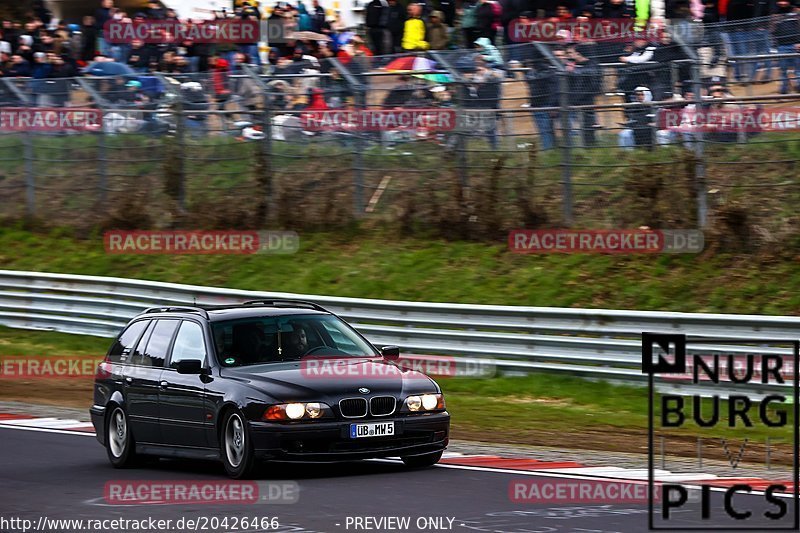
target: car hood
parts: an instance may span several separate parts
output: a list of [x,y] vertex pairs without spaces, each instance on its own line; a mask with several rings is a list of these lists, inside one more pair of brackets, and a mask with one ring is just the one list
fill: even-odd
[[[221,370],[221,375],[244,383],[277,401],[337,401],[342,398],[358,396],[391,395],[401,397],[405,395],[440,391],[439,387],[431,378],[419,372],[400,368],[394,363],[380,359],[353,358],[327,359],[320,360],[274,363],[241,367],[225,368]],[[366,393],[358,389],[370,389]]]

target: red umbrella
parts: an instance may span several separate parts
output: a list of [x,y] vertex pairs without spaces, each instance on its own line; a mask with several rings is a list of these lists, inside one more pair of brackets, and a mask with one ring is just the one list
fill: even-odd
[[424,57],[416,56],[404,56],[391,61],[385,68],[388,71],[427,71],[434,70],[434,62]]

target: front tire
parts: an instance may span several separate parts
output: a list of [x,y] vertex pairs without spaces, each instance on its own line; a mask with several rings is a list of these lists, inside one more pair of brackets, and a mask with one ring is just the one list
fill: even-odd
[[234,479],[245,479],[251,476],[255,468],[256,463],[254,449],[248,426],[241,412],[237,410],[231,410],[224,416],[220,443],[222,459],[227,475]]
[[443,454],[443,451],[436,452],[422,455],[408,456],[400,457],[405,465],[412,468],[421,468],[430,467],[436,464],[441,458]]
[[113,467],[118,468],[125,468],[133,465],[137,458],[135,450],[135,443],[127,415],[123,408],[115,405],[106,421],[106,448],[109,459]]

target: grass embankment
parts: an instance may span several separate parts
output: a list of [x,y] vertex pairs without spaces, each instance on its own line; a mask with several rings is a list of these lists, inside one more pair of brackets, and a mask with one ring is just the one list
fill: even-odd
[[[558,448],[581,448],[644,453],[647,448],[647,389],[591,382],[565,376],[531,375],[524,377],[507,377],[491,379],[442,378],[438,380],[445,392],[449,411],[452,415],[452,437],[457,439],[550,446]],[[0,327],[0,360],[25,356],[58,356],[99,361],[109,345],[109,339],[49,332],[27,331]],[[736,447],[745,436],[750,440],[749,455],[763,446],[766,436],[770,437],[773,448],[772,461],[781,462],[789,457],[791,437],[790,426],[780,430],[767,430],[757,421],[755,427],[743,433],[741,428],[731,429],[723,427],[699,431],[689,428],[669,432],[668,438],[670,453],[693,453],[697,434],[706,438],[707,457],[725,457],[718,438],[730,438]],[[0,381],[0,400],[8,400],[86,408],[92,403],[92,376],[80,378],[42,379],[11,379]],[[705,403],[703,410],[707,417],[711,411],[711,403]]]
[[206,256],[136,255],[106,255],[100,235],[82,240],[72,238],[69,231],[38,233],[6,228],[0,230],[0,268],[139,278],[153,280],[244,289],[421,301],[676,311],[796,315],[800,312],[800,271],[797,257],[768,258],[757,256],[714,255],[684,256],[519,255],[509,252],[504,242],[493,245],[399,237],[389,233],[300,233],[300,251],[293,255],[226,255]]

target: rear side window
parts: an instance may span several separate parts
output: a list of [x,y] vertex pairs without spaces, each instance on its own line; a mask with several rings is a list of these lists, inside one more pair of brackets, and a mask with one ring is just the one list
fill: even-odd
[[191,321],[183,321],[181,325],[173,346],[170,362],[170,368],[177,368],[177,363],[186,360],[196,360],[201,362],[205,361],[206,352],[203,331],[200,325]]
[[180,320],[158,320],[155,325],[146,346],[139,359],[134,361],[134,363],[142,366],[153,367],[163,367],[170,344]]
[[140,337],[145,328],[149,322],[148,320],[140,320],[129,325],[118,337],[112,345],[107,355],[107,361],[114,363],[125,363],[129,362],[131,353],[137,341]]

